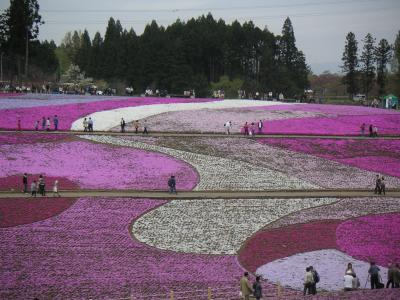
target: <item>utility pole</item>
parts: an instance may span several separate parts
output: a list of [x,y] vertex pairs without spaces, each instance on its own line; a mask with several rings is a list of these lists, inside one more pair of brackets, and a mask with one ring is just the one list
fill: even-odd
[[3,80],[3,58],[4,52],[1,52],[0,57],[0,82],[4,81]]
[[26,43],[25,60],[25,79],[27,79],[28,75],[28,62],[29,46],[29,35],[28,26],[26,29]]

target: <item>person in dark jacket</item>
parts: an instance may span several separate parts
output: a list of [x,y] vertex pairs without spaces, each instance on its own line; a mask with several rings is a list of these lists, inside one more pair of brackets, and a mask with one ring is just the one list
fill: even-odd
[[175,193],[175,194],[177,193],[176,188],[176,183],[175,176],[171,176],[168,181],[169,191],[169,193]]
[[256,278],[256,282],[254,282],[253,287],[253,292],[254,290],[253,294],[256,299],[259,300],[262,298],[262,287],[260,281],[260,276],[257,276]]
[[379,272],[380,270],[378,266],[376,266],[375,262],[371,262],[370,265],[370,267],[368,271],[369,275],[370,275],[371,289],[377,289],[380,282],[379,279]]
[[24,173],[23,178],[23,193],[27,193],[28,191],[28,178],[27,173]]

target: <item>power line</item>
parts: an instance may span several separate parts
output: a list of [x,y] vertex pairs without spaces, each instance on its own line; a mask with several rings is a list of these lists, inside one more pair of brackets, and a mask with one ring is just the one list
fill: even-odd
[[160,9],[44,9],[40,12],[51,13],[160,13],[193,12],[211,11],[242,10],[264,9],[281,8],[301,7],[331,5],[340,4],[363,3],[372,2],[376,2],[376,0],[335,0],[337,1],[311,2],[288,4],[266,5],[244,6],[228,6],[220,7],[198,8],[182,8]]
[[[296,14],[274,15],[254,16],[247,18],[248,17],[230,18],[232,20],[240,20],[244,21],[249,20],[269,19],[280,18],[284,18],[288,16],[291,18],[316,17],[334,15],[355,15],[363,13],[376,12],[381,11],[392,10],[392,8],[381,8],[372,10],[368,9],[353,11],[326,12],[320,12],[300,13]],[[101,20],[81,22],[58,22],[60,21],[46,21],[45,24],[54,25],[73,25],[77,24],[82,25],[101,25],[105,24],[108,20]],[[144,24],[149,23],[150,19],[145,20],[120,20],[121,23],[126,24]],[[177,19],[157,19],[156,22],[161,23],[172,22]]]

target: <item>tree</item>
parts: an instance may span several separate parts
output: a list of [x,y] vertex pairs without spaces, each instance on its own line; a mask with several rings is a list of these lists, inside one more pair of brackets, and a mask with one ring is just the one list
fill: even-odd
[[280,60],[288,69],[291,68],[295,60],[298,50],[295,44],[296,41],[292,24],[290,18],[287,18],[284,23],[282,30],[282,34],[279,40],[280,50]]
[[7,45],[9,54],[14,56],[16,64],[18,77],[20,77],[21,73],[21,60],[25,52],[25,76],[27,76],[28,68],[28,46],[30,41],[37,38],[39,31],[39,26],[43,23],[39,11],[39,5],[37,0],[10,0],[10,6],[5,13],[5,22],[7,29]]
[[377,66],[377,81],[379,88],[379,95],[384,95],[387,81],[387,65],[391,58],[392,50],[391,46],[390,45],[386,39],[381,39],[375,51],[375,54]]
[[81,36],[80,40],[79,47],[76,52],[76,55],[75,62],[83,71],[87,72],[89,68],[90,59],[91,53],[91,42],[89,34],[87,30],[85,29],[83,34]]
[[397,93],[400,93],[400,31],[399,31],[396,37],[396,39],[394,45],[394,59],[396,62],[397,67],[396,71],[395,82],[397,82],[396,87],[397,85]]
[[360,58],[361,64],[361,70],[363,82],[364,90],[367,100],[370,91],[372,87],[375,76],[375,49],[374,44],[375,40],[369,32],[363,40],[364,44],[363,51]]
[[357,77],[358,59],[357,54],[358,48],[358,44],[354,34],[355,33],[349,32],[346,37],[346,41],[345,48],[342,58],[343,64],[342,69],[345,74],[344,79],[344,83],[347,84],[347,91],[351,98],[356,94],[358,89],[357,84]]

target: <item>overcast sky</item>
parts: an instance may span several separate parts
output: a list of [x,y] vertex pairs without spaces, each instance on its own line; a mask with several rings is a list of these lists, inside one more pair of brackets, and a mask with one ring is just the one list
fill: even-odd
[[[400,28],[400,0],[246,0],[221,0],[217,1],[205,0],[110,0],[38,0],[40,5],[40,12],[46,24],[42,25],[40,29],[40,40],[51,39],[59,44],[67,31],[88,29],[92,39],[95,32],[99,30],[103,36],[109,17],[113,17],[120,20],[124,28],[133,28],[138,35],[142,33],[146,24],[155,19],[159,25],[167,26],[179,18],[184,21],[190,18],[211,12],[215,18],[223,18],[228,24],[236,19],[242,22],[252,20],[260,29],[266,27],[275,34],[280,34],[283,22],[288,15],[292,19],[298,48],[304,52],[308,63],[311,67],[313,72],[318,74],[326,70],[338,73],[346,35],[350,31],[354,32],[360,43],[369,31],[378,41],[384,37],[392,44]],[[9,7],[9,0],[0,0],[0,10]]]

